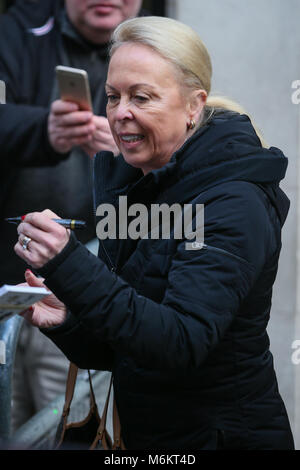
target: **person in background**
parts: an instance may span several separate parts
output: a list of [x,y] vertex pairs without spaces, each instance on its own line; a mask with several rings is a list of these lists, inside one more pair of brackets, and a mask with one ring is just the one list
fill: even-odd
[[[276,276],[281,245],[281,229],[289,209],[289,200],[278,185],[285,176],[288,161],[279,149],[267,146],[240,106],[225,98],[210,96],[212,68],[209,54],[198,35],[186,25],[168,18],[147,17],[131,19],[121,24],[114,32],[106,88],[108,100],[107,114],[111,130],[121,154],[115,157],[112,152],[100,152],[95,159],[95,204],[97,208],[97,231],[100,241],[98,258],[92,254],[68,231],[50,219],[55,215],[50,210],[28,214],[18,228],[19,238],[14,250],[44,279],[44,284],[54,293],[24,313],[28,321],[37,326],[79,367],[113,371],[114,391],[125,447],[129,449],[258,450],[293,449],[294,445],[288,417],[279,391],[266,329],[271,309],[272,289]],[[204,204],[204,238],[192,244],[188,232],[176,237],[174,223],[169,237],[152,236],[151,227],[139,237],[131,230],[150,221],[152,208],[162,205],[170,207],[179,204],[182,209],[191,206],[189,224],[197,230],[197,204]],[[110,204],[117,214],[122,208],[119,196],[125,197],[132,216],[136,212],[137,220],[127,217],[128,235],[102,236],[99,228],[105,220],[102,204]],[[28,272],[26,278],[28,285],[44,285],[34,273]],[[168,221],[162,218],[160,235]]]
[[[15,227],[5,222],[3,218],[23,215],[34,210],[42,210],[48,206],[68,218],[84,219],[87,223],[87,229],[77,234],[83,243],[89,243],[95,236],[92,188],[92,156],[99,150],[118,151],[111,134],[105,113],[106,101],[104,90],[107,68],[107,45],[116,26],[123,21],[140,13],[142,0],[45,0],[41,1],[19,0],[0,19],[0,79],[5,81],[7,104],[0,106],[1,189],[0,198],[0,284],[15,284],[22,281],[27,264],[15,255],[13,248],[16,241]],[[20,336],[15,369],[12,423],[14,429],[24,422],[35,412],[46,405],[57,393],[63,391],[68,363],[58,349],[36,330],[24,325]],[[55,65],[63,65],[84,69],[88,72],[94,113],[79,110],[75,103],[60,101],[55,75]]]

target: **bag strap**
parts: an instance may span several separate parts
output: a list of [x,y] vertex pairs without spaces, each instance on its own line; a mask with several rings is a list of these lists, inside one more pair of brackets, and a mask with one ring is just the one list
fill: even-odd
[[59,446],[63,440],[64,435],[67,427],[68,416],[70,412],[70,408],[74,393],[75,386],[78,372],[78,368],[75,364],[70,362],[67,378],[65,394],[65,402],[63,408],[62,416],[61,418],[62,428],[60,437],[59,437],[57,446]]
[[99,441],[101,441],[104,450],[126,450],[123,440],[121,436],[121,426],[118,412],[115,397],[113,404],[113,437],[114,441],[112,447],[110,448],[107,443],[106,436],[106,427],[107,415],[109,403],[113,381],[113,376],[111,375],[109,387],[101,420],[97,433],[97,435],[90,449],[94,449]]
[[97,408],[95,396],[92,383],[92,379],[91,375],[90,370],[88,370],[88,374],[90,387],[90,408],[96,409]]
[[112,385],[112,375],[111,375],[109,387],[101,419],[100,424],[98,428],[96,436],[90,448],[90,450],[91,450],[95,449],[99,441],[101,441],[102,445],[105,450],[110,450],[106,438],[106,425],[108,408],[110,396]]
[[114,397],[113,410],[113,435],[114,441],[112,449],[115,450],[126,450],[123,440],[121,436],[121,426],[117,407],[115,398]]
[[74,363],[70,363],[69,368],[67,379],[65,395],[65,402],[64,404],[62,416],[65,418],[69,415],[71,403],[73,398],[76,381],[78,372],[78,368]]
[[[62,416],[64,420],[64,427],[66,426],[67,418],[70,412],[70,409],[73,397],[78,373],[78,368],[74,363],[70,362],[66,385],[65,400]],[[111,392],[113,381],[113,375],[111,375],[108,391],[101,419],[97,434],[90,448],[90,449],[94,449],[100,440],[105,450],[110,450],[107,440],[107,435],[106,426],[108,409]],[[114,397],[113,408],[113,437],[114,441],[112,449],[120,449],[124,450],[125,448],[121,435],[121,426],[118,412],[115,398]],[[90,389],[90,393],[91,407],[96,406],[95,394],[94,393],[90,371],[88,370]]]
[[[74,393],[78,372],[78,367],[74,363],[70,363],[68,373],[67,380],[66,384],[65,399],[62,416],[66,418],[69,414],[71,405],[73,399]],[[90,408],[96,408],[96,403],[95,396],[93,388],[91,374],[89,369],[88,371],[88,375],[90,387]]]

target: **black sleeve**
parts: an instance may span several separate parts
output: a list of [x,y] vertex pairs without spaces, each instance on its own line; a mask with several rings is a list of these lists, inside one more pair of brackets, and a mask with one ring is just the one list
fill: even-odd
[[80,368],[85,369],[90,369],[112,371],[114,360],[114,354],[112,349],[104,342],[99,342],[98,338],[93,336],[92,332],[86,328],[84,324],[76,319],[69,310],[66,321],[58,327],[39,329],[59,347],[69,360],[75,364]]
[[1,167],[10,166],[51,166],[68,157],[69,153],[64,154],[56,153],[49,143],[47,129],[48,109],[35,106],[11,104],[2,104],[0,107],[0,118],[1,124],[0,129]]
[[[85,369],[105,370],[112,371],[114,360],[114,350],[104,341],[99,341],[98,337],[93,335],[93,332],[89,329],[68,310],[66,319],[64,323],[58,326],[50,328],[41,328],[40,330],[57,345],[70,361],[74,363],[79,367]],[[69,243],[56,258],[48,263],[48,269],[52,269],[66,258],[71,253],[78,243],[73,232],[72,232]]]
[[89,253],[83,246],[76,242],[57,260],[48,263],[40,272],[46,278],[45,283],[68,307],[76,318],[101,342],[107,343],[115,352],[133,357],[135,361],[145,367],[157,369],[182,369],[200,367],[209,355],[220,342],[236,316],[244,300],[261,272],[269,252],[271,236],[266,207],[256,199],[237,195],[233,197],[227,194],[213,202],[206,212],[206,228],[205,235],[208,245],[201,250],[185,250],[185,240],[180,240],[168,274],[168,284],[163,300],[159,303],[139,294],[126,282],[111,272],[102,261]]
[[0,15],[0,80],[4,80],[6,87],[6,104],[0,105],[0,133],[1,167],[14,166],[32,166],[55,165],[61,160],[67,158],[69,154],[58,154],[51,146],[48,139],[47,124],[49,109],[42,106],[38,106],[28,103],[22,92],[24,77],[24,67],[26,67],[26,75],[32,72],[32,87],[35,87],[33,67],[37,64],[30,62],[30,55],[26,49],[25,33],[15,20],[8,15]]

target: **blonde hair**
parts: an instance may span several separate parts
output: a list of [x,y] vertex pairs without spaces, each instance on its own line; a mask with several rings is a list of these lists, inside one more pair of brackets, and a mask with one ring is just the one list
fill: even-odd
[[[251,121],[249,114],[237,103],[223,96],[209,96],[211,89],[212,66],[210,57],[204,44],[196,32],[190,27],[176,20],[170,18],[151,16],[146,17],[139,17],[125,21],[116,28],[112,36],[110,51],[110,56],[122,45],[129,42],[140,43],[153,49],[163,57],[171,62],[182,75],[183,82],[188,88],[205,90],[208,96],[204,111],[205,118],[200,120],[197,127],[204,125],[217,109],[225,109],[248,115]],[[263,146],[266,146],[261,134],[252,122],[255,130]]]

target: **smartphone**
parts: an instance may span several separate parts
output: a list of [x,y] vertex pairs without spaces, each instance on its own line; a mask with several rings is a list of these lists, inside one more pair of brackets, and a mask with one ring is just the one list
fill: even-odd
[[0,104],[5,104],[6,102],[6,86],[4,81],[0,80]]
[[85,70],[69,67],[59,65],[55,67],[60,94],[61,100],[76,102],[79,106],[80,110],[92,111],[92,103],[90,90],[88,76],[87,72]]

